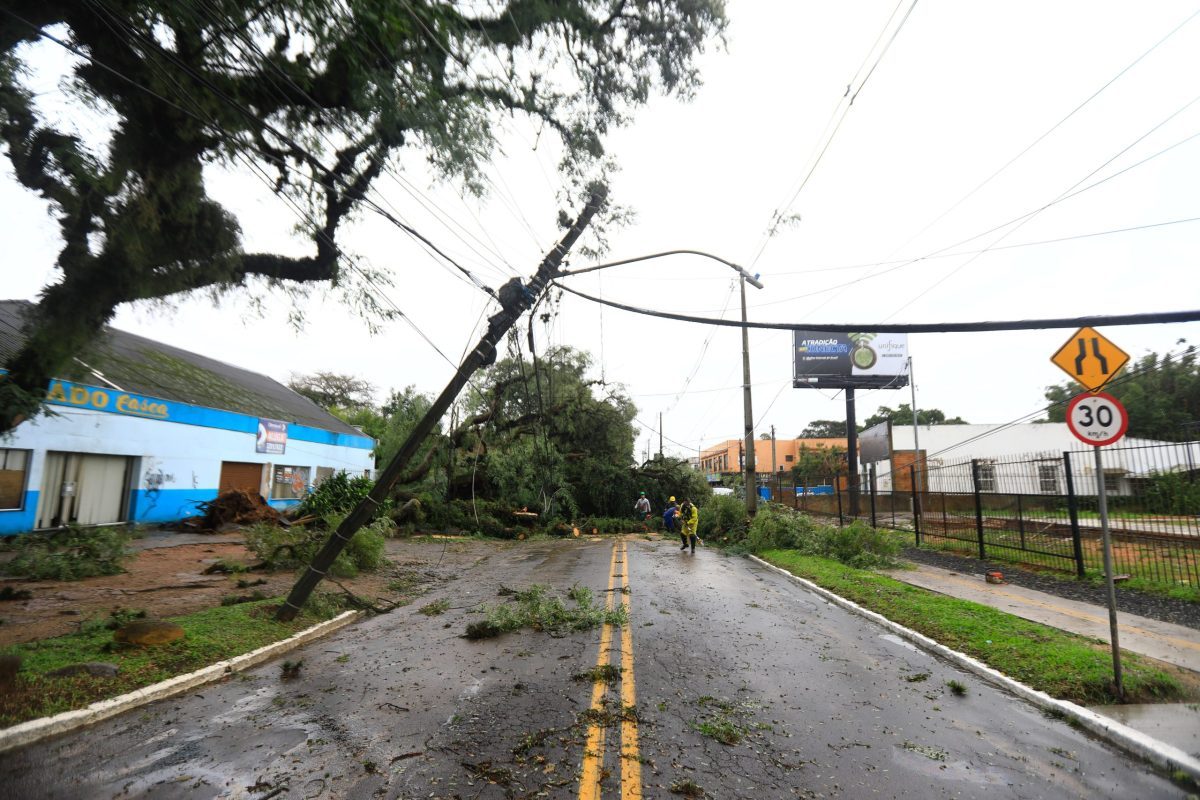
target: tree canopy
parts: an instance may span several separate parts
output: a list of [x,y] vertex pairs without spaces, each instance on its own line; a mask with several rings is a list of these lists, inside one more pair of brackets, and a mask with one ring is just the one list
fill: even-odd
[[847,436],[846,420],[812,420],[804,429],[798,438],[835,438]]
[[[885,421],[889,420],[895,425],[913,425],[913,414],[910,404],[900,404],[896,410],[886,406],[880,406],[874,414],[866,419],[862,424],[863,429],[871,427]],[[917,424],[921,425],[960,424],[970,424],[960,417],[947,418],[946,414],[939,409],[920,409],[917,414]]]
[[[8,0],[0,14],[0,142],[18,182],[48,203],[60,227],[59,279],[44,289],[26,324],[26,343],[7,363],[8,379],[0,384],[0,433],[38,412],[48,381],[102,328],[119,305],[199,290],[216,293],[246,286],[302,290],[315,284],[332,286],[368,315],[387,315],[364,285],[380,276],[348,263],[337,236],[344,222],[360,208],[388,215],[370,195],[380,174],[399,168],[399,155],[406,147],[424,155],[438,175],[482,192],[481,171],[496,151],[496,123],[505,115],[527,115],[561,138],[564,146],[563,173],[569,186],[581,187],[605,168],[603,137],[657,91],[688,96],[699,83],[694,57],[725,28],[723,0],[517,0],[485,5],[443,0],[85,0]],[[297,212],[308,253],[248,252],[242,246],[242,223],[208,194],[204,173],[214,166],[256,170],[273,181],[271,188]],[[108,128],[89,139],[71,119],[55,119],[38,104],[28,65],[30,49],[40,40],[59,43],[77,56],[63,88]]]
[[[1193,440],[1200,436],[1200,367],[1195,346],[1191,345],[1175,355],[1147,354],[1126,367],[1103,390],[1119,399],[1127,410],[1129,418],[1128,436],[1172,441]],[[1073,381],[1046,387],[1045,397],[1050,403],[1047,422],[1064,422],[1067,402],[1085,389]]]
[[373,408],[375,387],[368,381],[353,376],[329,372],[317,372],[307,375],[293,375],[287,384],[290,389],[306,397],[326,410],[340,409],[347,411],[353,411]]

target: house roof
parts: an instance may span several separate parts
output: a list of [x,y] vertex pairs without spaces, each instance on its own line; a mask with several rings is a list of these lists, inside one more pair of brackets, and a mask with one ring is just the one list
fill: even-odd
[[[125,391],[183,403],[280,420],[343,434],[361,435],[360,431],[327,412],[315,403],[272,378],[204,356],[110,327],[105,326],[102,334],[56,378],[93,385],[111,385]],[[24,317],[33,304],[22,300],[0,300],[0,365],[7,364],[24,343]]]

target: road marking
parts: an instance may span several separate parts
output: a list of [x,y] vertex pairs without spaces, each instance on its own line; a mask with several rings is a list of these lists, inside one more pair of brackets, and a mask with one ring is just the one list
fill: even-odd
[[626,624],[621,627],[621,695],[622,713],[621,736],[621,800],[638,800],[642,799],[641,766],[637,720],[635,716],[636,702],[632,629],[629,619],[630,603],[628,591],[629,581],[629,570],[627,541],[621,540],[622,555],[625,562],[622,578],[621,602],[626,614]]
[[[604,759],[605,725],[593,720],[589,725],[579,785],[579,800],[600,800],[602,771]],[[612,626],[606,622],[602,625],[598,656],[596,666],[601,669],[609,663],[612,635]],[[613,608],[614,571],[618,553],[618,543],[614,542],[610,562],[608,588],[606,602],[606,610],[611,612]],[[593,685],[590,709],[594,712],[600,711],[607,688],[607,681],[596,681]]]

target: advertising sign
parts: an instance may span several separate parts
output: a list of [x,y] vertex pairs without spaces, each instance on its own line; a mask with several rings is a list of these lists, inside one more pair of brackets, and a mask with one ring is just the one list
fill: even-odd
[[288,423],[282,421],[259,418],[256,441],[256,453],[281,455],[285,453],[287,440]]
[[793,386],[797,388],[900,388],[908,385],[907,365],[907,334],[857,332],[837,333],[797,330],[793,332],[794,373]]

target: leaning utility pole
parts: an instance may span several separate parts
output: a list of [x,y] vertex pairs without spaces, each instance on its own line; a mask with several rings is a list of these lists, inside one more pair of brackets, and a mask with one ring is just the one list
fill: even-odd
[[[748,326],[742,325],[742,332],[744,423],[745,431],[744,477],[747,514],[752,517],[757,511],[757,488],[751,388]],[[734,267],[740,273],[741,314],[743,323],[747,322],[747,312],[745,286],[748,281],[759,289],[763,288],[756,276],[752,276],[740,267]]]
[[514,277],[499,290],[500,311],[489,318],[488,329],[475,347],[464,359],[452,379],[411,432],[365,498],[357,505],[330,536],[296,583],[275,616],[278,620],[289,621],[295,618],[317,585],[355,533],[373,518],[419,448],[474,373],[480,368],[495,363],[497,344],[555,276],[563,259],[605,201],[607,190],[603,185],[593,189],[591,197],[578,218],[561,240],[545,257],[527,285]]

